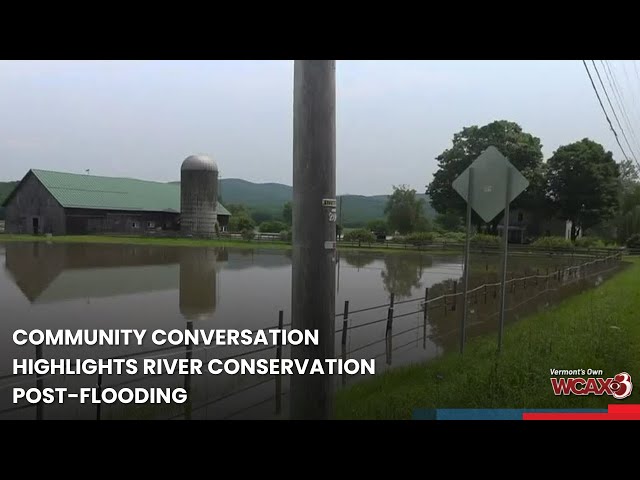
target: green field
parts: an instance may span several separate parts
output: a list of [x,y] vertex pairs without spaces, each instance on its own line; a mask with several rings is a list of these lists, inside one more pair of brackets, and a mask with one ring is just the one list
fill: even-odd
[[[555,396],[551,390],[550,369],[602,369],[606,377],[625,371],[633,375],[640,371],[640,323],[638,315],[640,308],[640,258],[627,259],[631,265],[600,286],[577,295],[541,313],[532,315],[506,328],[502,354],[496,352],[496,335],[475,338],[468,342],[463,356],[453,352],[425,364],[398,368],[373,379],[338,392],[336,400],[336,417],[343,419],[410,419],[415,408],[604,408],[615,401],[611,396]],[[623,402],[637,403],[640,393],[636,390]]]
[[9,234],[0,234],[0,242],[6,241],[9,242],[13,241],[28,242],[39,241],[55,243],[83,243],[106,244],[126,244],[145,245],[195,247],[222,247],[263,248],[286,249],[292,248],[290,244],[283,242],[249,241],[238,239],[202,239],[162,237],[156,238],[148,237],[132,236],[72,235],[46,237],[46,236],[23,235]]

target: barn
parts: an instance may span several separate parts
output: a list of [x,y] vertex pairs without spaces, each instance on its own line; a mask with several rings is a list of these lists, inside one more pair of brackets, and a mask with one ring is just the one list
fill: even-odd
[[[18,184],[2,205],[5,209],[5,231],[9,233],[66,235],[110,233],[129,234],[143,234],[147,232],[180,231],[180,184],[166,183],[127,178],[109,177],[31,169]],[[218,222],[221,230],[225,231],[231,214],[219,201],[216,208]]]

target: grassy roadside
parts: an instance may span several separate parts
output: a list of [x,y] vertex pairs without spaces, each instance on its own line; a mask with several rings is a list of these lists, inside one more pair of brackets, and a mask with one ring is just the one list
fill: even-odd
[[[410,419],[415,408],[604,408],[615,401],[611,396],[555,396],[551,390],[550,369],[602,369],[606,378],[625,371],[640,379],[640,322],[637,315],[640,310],[640,258],[628,259],[631,266],[596,288],[583,292],[542,313],[533,315],[506,328],[502,355],[496,355],[496,335],[470,339],[463,356],[452,353],[425,364],[399,368],[374,379],[338,392],[336,400],[336,417],[344,419]],[[622,402],[639,403],[640,389],[637,385],[632,394]]]

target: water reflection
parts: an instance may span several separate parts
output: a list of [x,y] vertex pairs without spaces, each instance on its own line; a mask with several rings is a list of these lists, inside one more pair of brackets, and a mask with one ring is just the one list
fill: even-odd
[[358,269],[363,268],[372,264],[376,260],[375,256],[369,253],[360,251],[347,251],[343,252],[340,252],[340,257],[344,259],[347,264]]
[[[17,328],[61,328],[228,329],[258,329],[290,324],[291,286],[291,251],[258,249],[155,247],[151,246],[0,243],[0,256],[5,255],[4,270],[0,269],[0,303],[4,308],[0,328],[0,412],[12,406],[8,390],[2,390],[12,379],[3,375],[11,370],[12,358],[35,358],[106,357],[140,352],[140,347],[113,347],[82,349],[67,347],[48,347],[40,351],[12,344],[10,332]],[[380,253],[342,250],[337,261],[337,308],[341,313],[346,300],[350,303],[348,319],[336,318],[336,351],[346,359],[378,359],[375,370],[431,359],[443,351],[456,348],[462,307],[461,297],[430,303],[426,319],[420,305],[426,288],[431,299],[452,291],[462,272],[460,255],[436,256],[416,252]],[[140,377],[138,386],[181,387],[189,391],[188,402],[162,411],[150,407],[142,413],[136,406],[49,405],[0,416],[6,418],[139,418],[144,415],[149,418],[270,418],[274,413],[287,412],[289,377],[188,376]],[[207,350],[197,347],[180,347],[160,354],[169,358],[245,358],[291,358],[289,348],[275,348],[254,354],[241,347],[217,347]],[[494,315],[500,294],[491,288],[479,291],[470,298],[469,336],[494,331],[498,321]],[[471,286],[495,281],[497,257],[472,258]],[[76,388],[96,385],[96,378],[30,377],[29,385]],[[515,284],[511,306],[543,291],[544,283]],[[568,259],[536,259],[534,272],[554,271]],[[396,303],[392,331],[386,335],[388,294],[396,295]],[[531,258],[510,261],[518,275],[531,270]],[[127,379],[104,376],[105,388],[120,384]],[[544,293],[535,305],[553,302],[553,293]],[[523,307],[510,318],[532,311],[533,307]],[[359,380],[349,376],[343,383]],[[145,344],[144,352],[155,347]]]
[[420,254],[416,255],[407,254],[399,255],[389,254],[384,258],[385,269],[381,272],[384,288],[389,294],[394,293],[396,299],[408,298],[412,296],[413,290],[422,287],[421,281],[425,267],[431,266],[431,259]]

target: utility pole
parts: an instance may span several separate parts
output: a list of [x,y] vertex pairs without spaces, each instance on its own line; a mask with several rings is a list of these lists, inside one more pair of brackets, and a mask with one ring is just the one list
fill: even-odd
[[[335,79],[335,60],[295,60],[294,66],[293,162],[292,283],[292,329],[318,330],[319,345],[300,345],[291,347],[292,359],[322,360],[334,358],[335,314],[336,194]],[[308,375],[302,376],[293,374],[291,378],[290,391],[290,419],[327,419],[333,416],[333,378],[327,375]]]

